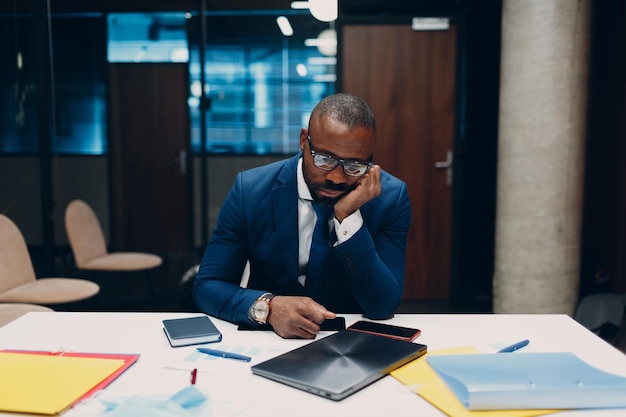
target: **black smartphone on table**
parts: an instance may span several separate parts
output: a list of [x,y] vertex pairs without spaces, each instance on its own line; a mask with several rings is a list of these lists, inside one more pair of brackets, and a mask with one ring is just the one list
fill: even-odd
[[[338,316],[333,319],[326,319],[320,326],[320,331],[336,331],[345,330],[345,318]],[[238,326],[238,330],[273,330],[270,325],[255,325],[241,324]]]
[[346,328],[349,330],[359,331],[372,334],[380,335],[400,340],[408,341],[412,341],[418,337],[421,333],[420,329],[399,326],[369,321],[362,320],[356,322]]

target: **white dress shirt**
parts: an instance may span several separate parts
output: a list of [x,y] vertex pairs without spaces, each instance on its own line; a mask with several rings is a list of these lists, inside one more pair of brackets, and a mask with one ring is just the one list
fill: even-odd
[[[305,181],[302,169],[302,158],[299,159],[297,170],[298,208],[299,257],[299,272],[298,281],[304,286],[306,278],[306,269],[308,261],[312,237],[317,217],[312,205],[313,198]],[[334,216],[329,221],[329,230],[335,230],[337,239],[335,245],[341,244],[351,238],[363,225],[363,220],[359,209],[340,222]]]

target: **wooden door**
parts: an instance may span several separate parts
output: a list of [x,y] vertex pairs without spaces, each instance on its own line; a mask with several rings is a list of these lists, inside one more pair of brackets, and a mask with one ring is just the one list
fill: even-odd
[[188,249],[190,241],[189,187],[187,161],[189,137],[189,120],[187,103],[188,81],[187,64],[156,63],[142,64],[109,64],[109,106],[113,213],[112,219],[114,247],[119,250],[141,250],[161,252],[181,252]]
[[369,103],[377,119],[378,139],[374,160],[384,169],[407,183],[411,203],[412,221],[408,236],[404,299],[448,300],[450,295],[452,208],[451,168],[445,169],[445,163],[453,154],[455,115],[456,36],[454,26],[445,31],[413,31],[410,25],[373,25],[345,24],[340,30],[340,85],[342,91],[357,94]]

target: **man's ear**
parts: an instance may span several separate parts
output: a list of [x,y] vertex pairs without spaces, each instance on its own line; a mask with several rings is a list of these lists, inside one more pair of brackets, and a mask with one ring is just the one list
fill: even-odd
[[302,127],[300,133],[300,148],[301,152],[305,152],[304,151],[305,142],[307,141],[308,132],[308,129],[304,127]]

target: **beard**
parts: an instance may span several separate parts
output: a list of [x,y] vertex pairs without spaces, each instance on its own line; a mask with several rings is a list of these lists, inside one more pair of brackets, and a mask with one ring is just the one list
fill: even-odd
[[[351,191],[356,187],[358,183],[350,185],[346,184],[336,184],[330,181],[319,182],[319,183],[310,182],[305,178],[308,187],[313,199],[321,206],[333,207],[342,197]],[[328,197],[320,196],[318,190],[323,189],[337,191],[343,192],[337,197]]]

